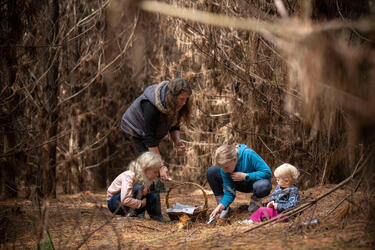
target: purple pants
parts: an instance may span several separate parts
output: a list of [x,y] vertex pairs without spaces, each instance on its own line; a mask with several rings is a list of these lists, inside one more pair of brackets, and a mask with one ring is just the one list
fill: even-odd
[[[269,219],[273,218],[279,215],[279,212],[275,209],[274,208],[260,207],[250,216],[250,219],[254,221],[255,222],[260,222]],[[286,216],[282,217],[277,221],[287,222],[288,221],[288,217]]]

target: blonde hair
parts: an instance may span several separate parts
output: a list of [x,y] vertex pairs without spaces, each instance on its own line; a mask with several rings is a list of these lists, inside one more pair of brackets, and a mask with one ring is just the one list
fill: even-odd
[[146,169],[155,168],[160,168],[161,164],[163,163],[160,155],[149,151],[147,151],[139,156],[135,161],[130,162],[129,166],[129,170],[135,173],[135,178],[137,182],[139,182],[143,183],[148,181],[145,175],[144,176],[144,172]]
[[226,163],[238,157],[238,152],[237,145],[229,145],[225,144],[217,148],[215,152],[214,158],[215,162],[214,164],[217,165],[221,165]]
[[274,173],[275,177],[284,177],[289,178],[292,182],[294,184],[296,183],[298,178],[300,174],[297,168],[290,164],[286,163],[284,163],[275,169]]

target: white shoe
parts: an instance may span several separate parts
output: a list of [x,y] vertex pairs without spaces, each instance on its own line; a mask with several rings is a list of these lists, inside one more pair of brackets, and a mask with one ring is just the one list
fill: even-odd
[[249,225],[254,223],[254,221],[250,219],[247,220],[246,218],[245,220],[239,221],[238,220],[238,224],[245,224]]

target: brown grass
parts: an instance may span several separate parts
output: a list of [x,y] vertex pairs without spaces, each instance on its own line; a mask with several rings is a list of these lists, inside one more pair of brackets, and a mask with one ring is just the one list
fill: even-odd
[[[249,201],[249,195],[240,192],[232,207],[232,213],[228,220],[218,222],[207,226],[204,221],[191,223],[183,227],[178,224],[166,224],[153,221],[147,218],[145,220],[131,219],[118,216],[112,217],[107,208],[104,193],[67,195],[51,202],[49,222],[49,232],[53,243],[56,249],[70,249],[79,246],[83,249],[98,249],[102,248],[115,249],[120,243],[122,248],[225,248],[262,249],[266,248],[277,249],[291,248],[312,249],[318,248],[339,249],[345,247],[371,249],[372,238],[364,231],[366,220],[362,209],[351,210],[350,214],[338,220],[335,215],[325,217],[330,210],[348,193],[349,189],[341,189],[324,199],[311,209],[287,223],[273,223],[249,233],[240,233],[254,225],[238,225],[237,221],[247,219],[249,215],[245,208]],[[34,224],[37,212],[31,202],[16,200],[12,202],[2,202],[2,222],[7,224],[2,226],[8,228],[6,236],[2,242],[2,248],[32,248],[36,246],[35,235],[36,229]],[[326,185],[319,188],[308,189],[302,193],[302,202],[318,196],[330,189],[331,185]],[[185,192],[173,194],[176,199],[184,199],[187,204],[191,202],[199,203],[202,199],[200,194],[191,195],[187,196]],[[320,218],[320,224],[310,228],[299,226],[300,222],[307,221],[313,218]],[[209,194],[209,206],[210,210],[215,207],[214,196]],[[165,208],[164,202],[165,192],[162,196],[163,211]],[[18,207],[18,214],[11,211]],[[357,193],[356,197],[361,197],[361,193]],[[195,193],[190,188],[189,193]],[[345,204],[341,209],[347,209]],[[343,214],[341,210],[336,214]]]

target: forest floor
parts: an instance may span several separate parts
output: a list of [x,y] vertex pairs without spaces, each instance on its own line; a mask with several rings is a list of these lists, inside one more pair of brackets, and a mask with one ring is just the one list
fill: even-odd
[[[215,222],[209,225],[205,221],[197,222],[188,222],[183,229],[176,223],[163,223],[151,220],[146,215],[146,219],[134,219],[118,216],[112,216],[107,208],[105,192],[93,193],[86,192],[74,195],[64,195],[50,202],[48,224],[51,241],[55,249],[86,249],[171,248],[175,249],[202,248],[208,248],[279,249],[344,249],[371,249],[373,245],[373,238],[366,230],[367,220],[360,200],[354,203],[358,205],[351,205],[346,201],[329,215],[331,210],[352,191],[348,189],[340,189],[321,200],[314,206],[289,222],[285,223],[271,223],[250,232],[243,232],[257,225],[240,225],[238,221],[250,218],[246,208],[249,201],[249,194],[238,193],[235,201],[232,205],[231,215],[228,220]],[[0,221],[0,232],[1,238],[0,249],[14,249],[36,248],[37,233],[39,222],[39,211],[33,202],[22,200],[12,200],[0,203],[1,214]],[[173,205],[175,201],[191,205],[198,205],[204,202],[201,190],[188,187],[170,193],[170,201]],[[323,193],[334,186],[326,185],[321,187],[312,188],[301,192],[302,203]],[[300,227],[301,223],[317,217],[321,222],[313,227]],[[209,212],[216,206],[214,196],[207,188]],[[165,212],[166,207],[165,202],[166,193],[162,193],[161,197],[164,216],[169,219]]]

